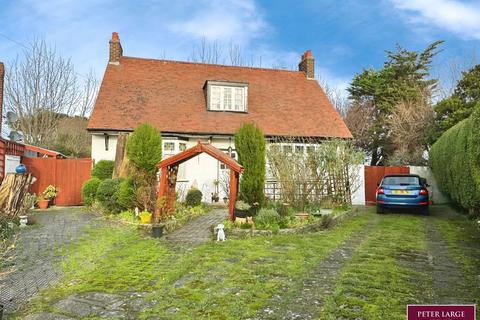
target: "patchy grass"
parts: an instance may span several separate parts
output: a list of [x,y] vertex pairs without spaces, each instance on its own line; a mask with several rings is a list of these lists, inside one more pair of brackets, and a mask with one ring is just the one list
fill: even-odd
[[444,215],[428,217],[402,214],[376,215],[371,207],[364,212],[344,221],[332,229],[320,233],[300,235],[281,235],[270,237],[256,237],[243,240],[230,240],[221,243],[213,242],[185,250],[180,250],[165,241],[146,237],[133,226],[114,226],[89,231],[80,241],[58,250],[64,257],[63,267],[65,277],[60,284],[45,291],[32,302],[22,314],[44,311],[54,311],[51,306],[59,300],[73,293],[96,291],[115,293],[130,291],[148,292],[148,299],[154,301],[153,307],[137,315],[139,319],[163,318],[168,319],[237,319],[258,317],[260,311],[271,303],[272,297],[279,296],[284,301],[292,301],[288,295],[298,292],[312,269],[359,231],[370,230],[361,236],[352,256],[341,265],[337,276],[333,281],[334,291],[327,297],[318,313],[319,319],[404,319],[407,303],[428,303],[432,296],[433,280],[432,269],[428,259],[428,236],[425,226],[426,219],[433,219],[441,231],[452,254],[463,265],[468,282],[478,275],[478,255],[480,251],[478,237],[470,228],[466,235],[467,221],[456,215]]
[[170,247],[165,241],[146,238],[134,227],[112,227],[92,230],[78,242],[59,251],[65,258],[63,265],[65,277],[61,284],[45,291],[29,306],[27,313],[49,310],[53,311],[50,306],[60,299],[74,293],[93,291],[113,292],[137,291],[150,292],[150,298],[158,302],[154,309],[144,311],[140,318],[147,318],[152,315],[174,316],[165,312],[171,305],[180,309],[174,318],[219,318],[238,319],[240,315],[246,316],[254,314],[273,294],[298,278],[340,244],[351,234],[362,228],[367,223],[367,217],[360,215],[327,232],[321,234],[263,237],[246,240],[232,240],[222,243],[213,242],[197,247],[190,251],[179,252]]
[[382,217],[371,234],[362,241],[355,254],[342,271],[337,279],[334,293],[328,298],[323,311],[323,319],[335,319],[340,316],[350,319],[405,319],[406,304],[425,302],[431,294],[431,284],[432,280],[426,250],[426,235],[423,216],[390,214]]
[[[480,232],[473,222],[464,215],[458,215],[452,208],[445,207],[446,215],[439,216],[434,222],[440,231],[449,251],[452,255],[454,260],[461,266],[463,274],[465,278],[465,285],[471,290],[475,292],[473,303],[480,304]],[[480,317],[480,308],[477,309]]]

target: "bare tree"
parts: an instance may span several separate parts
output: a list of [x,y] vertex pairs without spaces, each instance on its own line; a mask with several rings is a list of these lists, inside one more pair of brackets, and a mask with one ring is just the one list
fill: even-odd
[[348,111],[351,106],[348,97],[345,92],[336,87],[329,84],[324,78],[318,77],[317,81],[321,86],[330,102],[341,116],[345,118]]
[[74,117],[63,117],[58,120],[54,132],[51,137],[51,142],[49,142],[49,147],[53,149],[61,152],[69,156],[77,158],[90,156],[91,152],[91,137],[86,128],[88,123],[88,119],[83,117],[76,116]]
[[355,143],[358,148],[362,150],[370,150],[373,142],[371,138],[371,132],[373,129],[375,119],[376,111],[374,105],[369,102],[364,103],[352,105],[346,112],[344,119],[347,126],[355,139]]
[[43,39],[36,39],[11,63],[6,73],[5,90],[5,109],[18,114],[18,121],[9,125],[14,129],[22,132],[25,142],[34,145],[48,147],[48,142],[56,131],[57,123],[60,116],[71,116],[78,114],[87,115],[91,108],[98,86],[93,79],[93,72],[88,76],[86,82],[86,87],[82,89],[73,65],[70,60],[59,55],[54,47],[47,45]]
[[216,40],[210,43],[206,39],[204,36],[200,42],[199,46],[194,46],[191,58],[192,61],[201,63],[216,64],[220,64],[223,59],[223,52],[222,47],[218,41]]
[[431,97],[429,93],[423,93],[418,99],[410,100],[404,100],[397,105],[388,121],[392,134],[391,140],[395,147],[395,151],[389,160],[389,164],[394,165],[424,165],[426,161],[424,154],[427,149],[428,135],[434,123],[434,112],[431,103]]
[[242,66],[245,64],[244,61],[244,56],[241,48],[240,45],[231,43],[230,41],[229,48],[229,54],[230,64],[233,66]]
[[84,77],[82,90],[78,106],[78,110],[77,114],[81,117],[88,117],[91,113],[93,109],[98,92],[99,87],[99,83],[93,71],[94,70],[90,70],[88,74]]

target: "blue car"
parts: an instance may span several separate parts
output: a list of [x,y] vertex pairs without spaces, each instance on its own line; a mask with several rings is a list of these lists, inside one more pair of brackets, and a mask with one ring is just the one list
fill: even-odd
[[377,213],[384,213],[386,209],[393,209],[406,208],[419,210],[422,214],[427,215],[429,214],[429,193],[427,188],[428,186],[425,179],[417,175],[408,174],[398,175],[387,175],[383,178],[376,191]]

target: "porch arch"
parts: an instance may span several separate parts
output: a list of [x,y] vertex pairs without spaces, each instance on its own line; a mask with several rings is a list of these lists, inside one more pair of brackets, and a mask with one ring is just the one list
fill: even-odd
[[205,153],[222,162],[230,169],[230,184],[229,207],[229,216],[230,220],[234,221],[234,211],[238,190],[239,175],[243,172],[244,168],[235,160],[217,148],[207,143],[203,143],[199,142],[193,147],[161,161],[157,166],[161,170],[160,185],[157,198],[159,203],[165,199],[164,205],[157,209],[154,215],[154,219],[155,223],[158,223],[160,216],[166,214],[170,214],[173,210],[175,198],[175,190],[179,165],[200,154]]

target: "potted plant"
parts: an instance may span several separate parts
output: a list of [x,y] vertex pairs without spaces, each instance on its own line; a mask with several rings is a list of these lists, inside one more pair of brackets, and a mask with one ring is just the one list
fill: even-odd
[[152,235],[155,239],[156,238],[162,237],[164,228],[165,226],[164,222],[165,218],[166,205],[165,201],[165,197],[161,197],[163,198],[157,200],[156,205],[157,209],[156,207],[155,217],[152,216]]
[[235,217],[240,218],[246,218],[251,207],[250,205],[245,202],[240,200],[236,202],[235,207],[234,214],[235,212]]
[[53,201],[57,194],[57,191],[53,185],[49,185],[44,191],[42,194],[43,199],[47,200],[49,201],[49,205],[53,205]]
[[152,214],[149,212],[145,210],[138,214],[139,217],[142,224],[146,224],[150,223],[152,218]]
[[50,200],[43,197],[43,195],[40,195],[37,202],[39,209],[46,209],[50,206],[49,205]]

